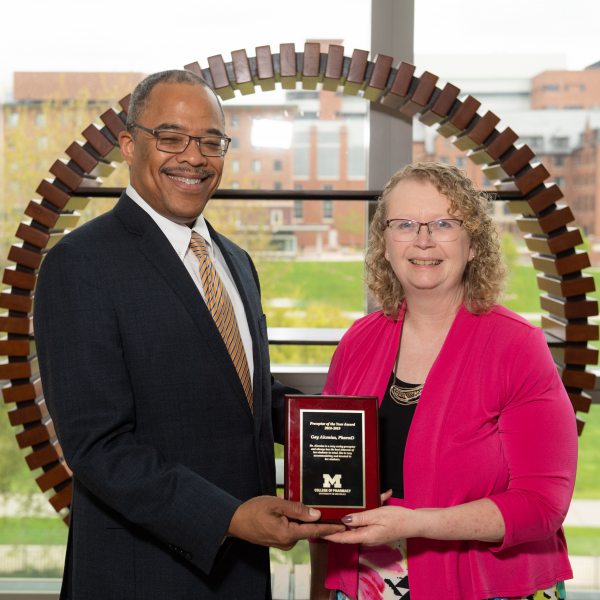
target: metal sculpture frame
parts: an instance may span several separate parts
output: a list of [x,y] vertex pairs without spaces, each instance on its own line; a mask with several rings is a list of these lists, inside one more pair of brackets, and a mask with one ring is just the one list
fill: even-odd
[[[585,295],[595,289],[593,276],[581,271],[590,265],[588,253],[574,248],[583,242],[579,228],[567,226],[575,220],[570,207],[560,202],[564,195],[556,184],[546,182],[550,175],[527,144],[517,145],[518,135],[509,127],[499,132],[499,118],[490,111],[479,115],[480,102],[471,96],[459,100],[460,89],[448,82],[443,89],[437,88],[438,77],[427,71],[415,78],[415,66],[402,62],[393,68],[394,58],[380,54],[369,62],[367,51],[357,49],[347,58],[341,45],[331,45],[327,53],[321,53],[319,43],[305,43],[304,52],[296,52],[294,44],[281,44],[279,53],[273,55],[269,46],[256,47],[256,57],[248,57],[245,50],[232,51],[232,62],[226,63],[220,54],[209,58],[206,70],[196,62],[183,67],[203,77],[224,101],[233,98],[237,89],[243,94],[274,90],[276,83],[291,91],[300,82],[303,89],[315,90],[320,83],[323,90],[356,96],[361,90],[363,99],[383,106],[388,113],[403,118],[416,116],[464,152],[494,184],[499,193],[518,197],[507,203],[510,210],[518,214],[517,223],[531,252],[541,294],[541,308],[550,314],[542,315],[542,325],[559,373],[576,412],[589,412],[591,399],[584,389],[594,389],[595,375],[585,368],[598,363],[598,350],[587,343],[598,338],[599,326],[587,319],[598,314],[598,301]],[[73,229],[91,199],[77,193],[78,188],[100,187],[122,159],[117,139],[124,130],[130,95],[120,100],[120,111],[111,108],[100,116],[104,127],[92,124],[81,133],[85,141],[74,141],[50,168],[53,179],[43,179],[36,191],[42,199],[31,200],[24,212],[30,220],[21,223],[15,235],[23,242],[12,245],[7,259],[17,264],[5,269],[2,282],[12,288],[0,296],[0,306],[9,312],[0,318],[0,330],[8,334],[0,343],[0,354],[9,357],[0,364],[0,379],[11,380],[2,390],[5,403],[16,404],[8,413],[11,424],[19,428],[15,438],[20,448],[32,448],[25,459],[31,471],[42,470],[36,481],[42,492],[54,491],[48,501],[58,513],[71,507],[72,480],[44,400],[33,331],[33,302],[37,273],[46,252]],[[577,415],[578,433],[582,433],[584,421]],[[63,520],[68,524],[68,513]]]

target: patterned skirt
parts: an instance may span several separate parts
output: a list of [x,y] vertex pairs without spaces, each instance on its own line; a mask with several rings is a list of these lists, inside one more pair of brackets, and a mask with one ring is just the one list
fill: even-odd
[[[358,573],[358,596],[356,600],[410,600],[407,558],[407,545],[405,539],[382,545],[360,547]],[[562,600],[566,598],[564,582],[560,582],[551,588],[537,591],[534,595],[517,597],[485,599],[481,600]],[[336,600],[353,600],[338,589],[336,595]]]

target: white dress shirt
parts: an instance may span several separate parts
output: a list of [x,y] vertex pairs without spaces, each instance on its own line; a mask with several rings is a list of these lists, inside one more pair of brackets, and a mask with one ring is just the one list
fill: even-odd
[[125,193],[147,213],[151,216],[171,244],[186,268],[203,298],[205,297],[199,272],[199,260],[190,248],[192,230],[199,234],[206,240],[210,257],[222,282],[226,289],[232,302],[247,360],[251,381],[253,381],[253,360],[252,341],[245,311],[241,298],[229,269],[218,245],[212,243],[209,231],[203,216],[199,216],[192,228],[172,222],[158,213],[145,201],[140,196],[129,183]]

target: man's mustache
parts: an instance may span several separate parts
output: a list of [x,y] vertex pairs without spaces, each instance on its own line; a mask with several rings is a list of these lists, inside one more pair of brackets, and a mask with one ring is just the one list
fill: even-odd
[[202,169],[196,169],[176,167],[164,167],[160,169],[160,172],[165,174],[174,173],[178,174],[187,173],[198,176],[203,177],[214,177],[214,173],[210,171]]

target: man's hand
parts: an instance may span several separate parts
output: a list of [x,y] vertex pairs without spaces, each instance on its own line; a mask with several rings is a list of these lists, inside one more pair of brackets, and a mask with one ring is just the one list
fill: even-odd
[[320,511],[310,508],[299,502],[292,502],[270,496],[261,496],[252,499],[240,505],[234,514],[227,531],[227,536],[240,538],[255,544],[287,550],[292,549],[299,540],[310,538],[319,538],[346,530],[343,525],[313,523],[320,518]]

